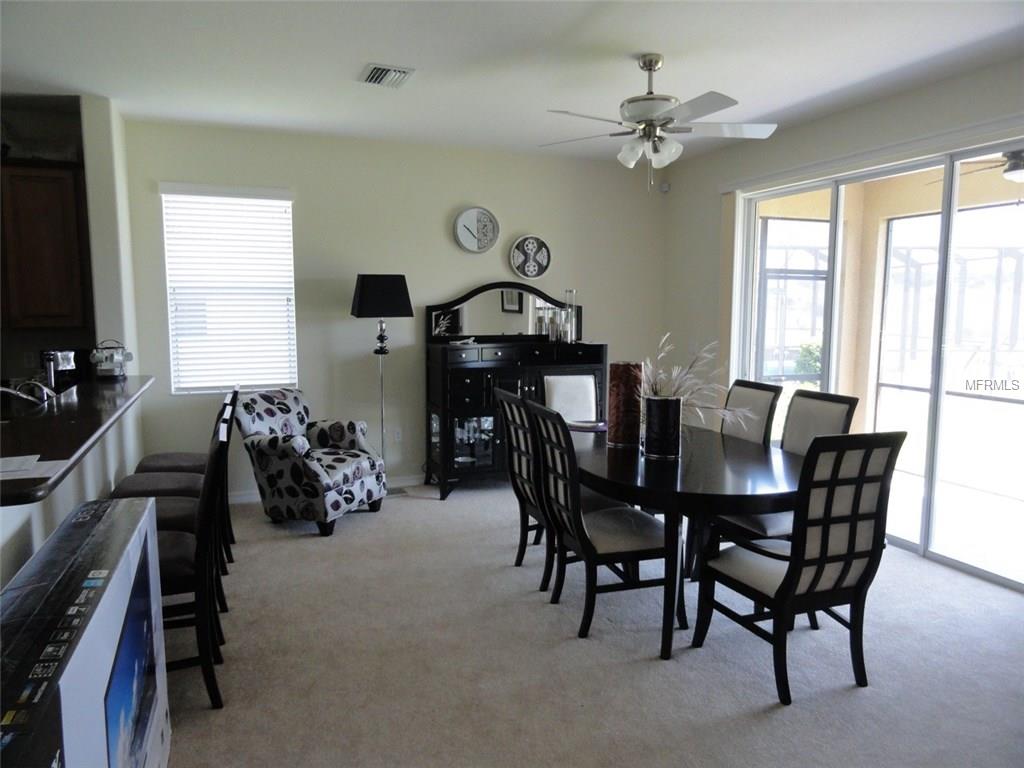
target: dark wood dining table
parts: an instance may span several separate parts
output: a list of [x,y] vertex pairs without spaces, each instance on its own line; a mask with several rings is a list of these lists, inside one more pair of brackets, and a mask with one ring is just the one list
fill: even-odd
[[762,514],[787,510],[794,507],[803,457],[703,428],[683,427],[680,458],[671,460],[646,458],[639,448],[608,446],[605,433],[573,433],[581,484],[612,498],[664,514],[666,546],[661,658],[671,658],[676,616],[676,600],[680,570],[681,518],[691,518],[702,526],[717,515],[748,513]]

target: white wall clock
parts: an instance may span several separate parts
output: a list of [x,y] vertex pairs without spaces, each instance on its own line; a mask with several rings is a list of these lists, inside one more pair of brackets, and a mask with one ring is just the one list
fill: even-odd
[[499,231],[498,221],[492,212],[482,207],[471,207],[461,212],[456,216],[454,224],[454,235],[457,242],[463,249],[472,253],[481,253],[487,251],[497,242]]
[[510,252],[510,262],[513,269],[520,276],[527,279],[536,279],[545,273],[550,265],[551,257],[550,251],[546,243],[538,237],[533,235],[526,235],[515,241]]

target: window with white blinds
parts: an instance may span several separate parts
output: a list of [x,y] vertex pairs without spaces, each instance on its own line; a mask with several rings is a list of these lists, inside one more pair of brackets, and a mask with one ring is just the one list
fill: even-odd
[[297,371],[291,200],[265,196],[235,194],[161,185],[169,324],[172,393],[217,392],[238,384],[245,388],[297,385]]

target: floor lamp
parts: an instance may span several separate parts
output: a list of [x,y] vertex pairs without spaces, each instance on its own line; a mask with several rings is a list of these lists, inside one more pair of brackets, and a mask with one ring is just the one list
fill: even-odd
[[351,310],[351,315],[358,318],[378,318],[377,345],[373,352],[378,358],[380,397],[381,457],[386,467],[385,442],[384,383],[383,360],[388,352],[385,318],[412,317],[413,313],[405,276],[390,274],[358,274],[356,281]]

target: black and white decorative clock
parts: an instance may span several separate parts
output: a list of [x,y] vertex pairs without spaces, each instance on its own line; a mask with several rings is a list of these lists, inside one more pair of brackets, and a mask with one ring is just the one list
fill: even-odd
[[496,217],[487,209],[480,207],[471,207],[461,212],[456,216],[454,224],[454,235],[457,243],[464,249],[472,253],[483,253],[492,247],[497,241],[499,233],[499,226]]
[[550,251],[546,243],[538,237],[533,235],[526,235],[515,241],[510,252],[510,263],[514,271],[520,276],[527,279],[536,279],[545,273],[550,265],[551,257]]

